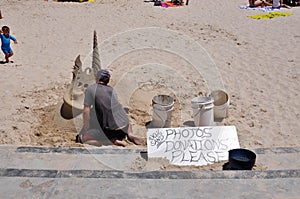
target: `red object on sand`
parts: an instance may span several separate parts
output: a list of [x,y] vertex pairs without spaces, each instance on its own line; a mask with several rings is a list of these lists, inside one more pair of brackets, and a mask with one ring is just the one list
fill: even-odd
[[169,2],[161,2],[161,6],[163,7],[167,7],[165,8],[170,7],[175,7],[182,6],[182,4],[176,4],[171,1],[167,1]]
[[1,9],[0,11],[0,19],[2,19],[3,18],[1,13]]

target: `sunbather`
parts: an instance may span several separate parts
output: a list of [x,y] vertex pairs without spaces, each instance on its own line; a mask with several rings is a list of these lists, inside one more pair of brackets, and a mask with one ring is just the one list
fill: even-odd
[[291,7],[283,3],[283,0],[279,0],[278,4],[277,1],[268,2],[264,0],[249,0],[249,6],[252,7],[259,7],[259,6],[263,7],[268,6],[272,6],[274,8],[279,8],[281,7],[290,9]]
[[282,7],[290,9],[291,7],[283,3],[283,0],[273,0],[272,5],[273,8],[281,8]]
[[249,0],[249,6],[252,7],[257,7],[262,6],[260,7],[268,6],[272,6],[272,4],[264,0]]

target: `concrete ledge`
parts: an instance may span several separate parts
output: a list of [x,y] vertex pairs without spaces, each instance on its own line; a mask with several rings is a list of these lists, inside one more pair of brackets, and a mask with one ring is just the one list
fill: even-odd
[[95,178],[142,179],[264,179],[287,178],[299,178],[300,174],[300,147],[294,147],[262,148],[255,149],[251,149],[258,155],[257,160],[257,164],[262,165],[264,169],[248,171],[224,171],[220,170],[216,171],[204,170],[185,170],[168,171],[159,169],[145,170],[131,170],[132,165],[134,165],[137,158],[141,158],[148,160],[146,148],[140,148],[131,149],[123,148],[59,148],[55,147],[9,146],[0,146],[0,156],[2,161],[0,163],[0,177],[30,177],[53,178]]
[[115,148],[116,149],[98,148],[69,148],[49,147],[31,147],[24,146],[20,147],[17,147],[16,150],[17,153],[27,153],[25,152],[32,153],[55,153],[74,154],[121,154],[138,153],[142,152],[146,153],[147,152],[146,149],[127,149],[119,148],[121,149]]
[[[115,148],[116,149],[98,148],[70,148],[48,147],[40,147],[22,146],[16,148],[16,152],[21,153],[25,152],[34,153],[56,153],[77,154],[119,154],[140,153],[147,153],[147,149],[127,149],[119,148],[121,149]],[[293,153],[300,153],[300,147],[279,147],[275,148],[263,148],[249,149],[252,150],[257,154],[272,154]]]
[[224,171],[196,170],[185,171],[181,170],[172,171],[158,170],[144,171],[130,170],[132,163],[138,158],[147,157],[147,149],[101,148],[68,148],[17,146],[2,146],[0,148],[0,182],[2,198],[173,198],[221,198],[258,198],[299,198],[300,192],[299,186],[300,180],[300,148],[290,147],[252,149],[258,156],[258,163],[265,165],[267,170],[238,171],[228,170]]
[[291,153],[300,153],[300,147],[279,147],[275,148],[259,148],[252,150],[257,154],[274,154]]
[[300,170],[280,170],[258,171],[161,171],[139,172],[135,172],[115,170],[50,170],[16,169],[11,169],[0,169],[0,177],[28,177],[51,178],[99,178],[122,179],[187,179],[264,179],[287,178],[300,178]]

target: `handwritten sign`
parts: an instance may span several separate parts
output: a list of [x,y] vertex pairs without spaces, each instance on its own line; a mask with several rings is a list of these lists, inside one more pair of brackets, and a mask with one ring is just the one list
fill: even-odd
[[199,166],[203,165],[212,164],[219,161],[228,160],[228,151],[235,148],[240,148],[235,126],[210,126],[208,127],[194,127],[172,128],[158,128],[148,129],[147,136],[147,142],[148,156],[149,158],[158,157],[162,157],[167,158],[170,162],[170,164],[179,165],[195,165]]

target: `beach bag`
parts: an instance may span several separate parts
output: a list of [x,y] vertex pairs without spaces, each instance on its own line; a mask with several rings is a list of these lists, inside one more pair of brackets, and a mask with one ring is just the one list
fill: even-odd
[[284,0],[283,3],[290,6],[299,6],[300,4],[300,0]]
[[175,0],[173,1],[174,5],[181,5],[181,1],[179,0]]
[[154,4],[154,6],[161,6],[161,1],[155,1]]

